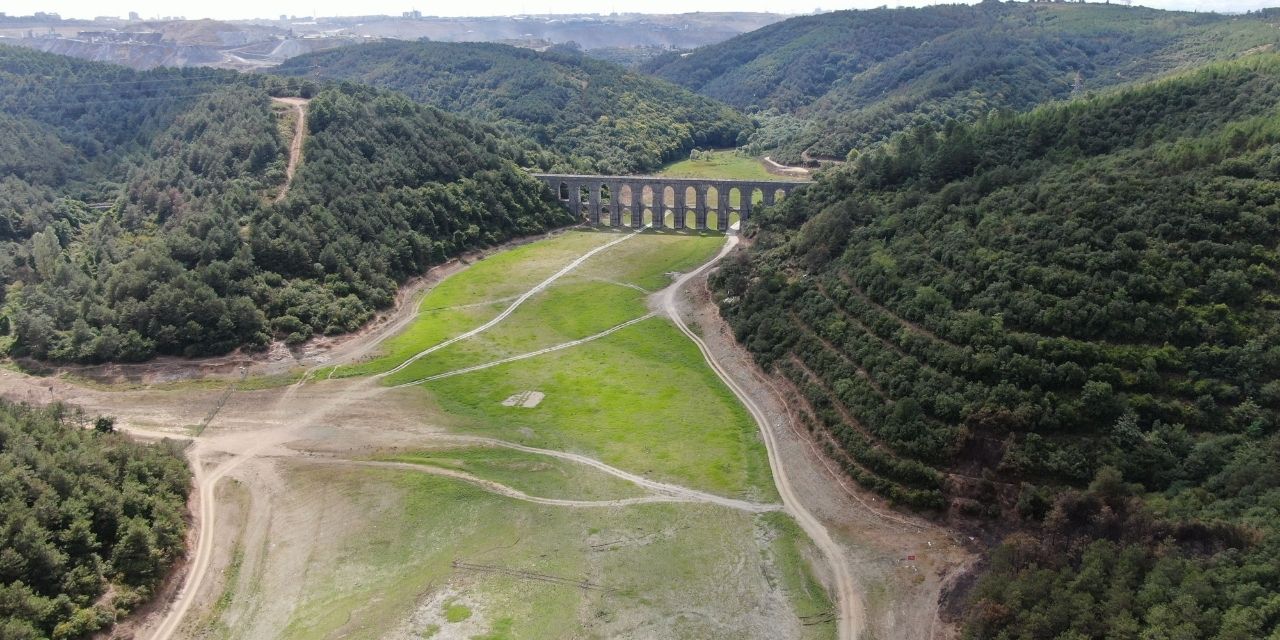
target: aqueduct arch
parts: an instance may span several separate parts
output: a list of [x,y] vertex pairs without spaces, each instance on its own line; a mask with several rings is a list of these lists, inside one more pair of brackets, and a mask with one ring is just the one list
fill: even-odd
[[785,197],[806,182],[683,179],[646,176],[611,176],[555,174],[531,174],[547,183],[557,197],[574,215],[585,219],[589,224],[598,225],[607,217],[610,226],[621,227],[626,219],[633,228],[643,227],[646,210],[651,210],[653,226],[664,227],[669,214],[672,220],[671,228],[686,229],[688,213],[693,213],[692,228],[703,230],[710,228],[710,214],[715,214],[714,225],[717,230],[727,231],[731,213],[738,213],[741,221],[749,220],[755,192],[761,191],[763,205],[774,205],[779,192]]

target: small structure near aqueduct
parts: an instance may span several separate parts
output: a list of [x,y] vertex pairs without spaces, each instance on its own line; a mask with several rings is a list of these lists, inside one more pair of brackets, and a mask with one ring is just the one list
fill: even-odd
[[[658,228],[665,226],[666,216],[671,213],[674,229],[692,228],[703,230],[708,229],[709,212],[715,214],[715,229],[727,231],[731,213],[738,213],[741,222],[749,219],[756,191],[762,192],[761,202],[767,206],[809,182],[781,181],[756,181],[670,178],[646,176],[622,176],[547,174],[531,174],[547,183],[562,203],[576,216],[584,218],[591,224],[621,227],[625,224],[637,229],[649,223]],[[691,212],[694,218],[691,225],[687,217]]]

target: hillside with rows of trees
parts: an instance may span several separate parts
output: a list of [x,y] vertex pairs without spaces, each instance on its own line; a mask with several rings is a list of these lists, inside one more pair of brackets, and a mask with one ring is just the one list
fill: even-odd
[[347,80],[402,92],[417,101],[497,125],[515,135],[528,138],[555,154],[532,164],[555,172],[625,174],[651,172],[670,160],[686,157],[693,148],[728,147],[744,142],[752,123],[733,109],[669,83],[564,48],[540,52],[500,44],[387,41],[294,57],[276,69],[277,73],[301,77]]
[[[392,93],[354,86],[321,87],[312,82],[202,70],[160,70],[145,72],[0,46],[0,269],[8,350],[15,355],[55,361],[138,361],[160,354],[203,355],[264,346],[274,335],[296,344],[312,335],[353,331],[393,300],[398,283],[453,255],[573,222],[543,185],[520,170],[531,145]],[[288,139],[271,107],[270,94],[312,96],[303,160],[286,199],[274,202],[284,180]]]
[[1280,122],[1280,56],[1267,54],[1220,64],[1118,93],[1040,108],[1023,115],[995,114],[972,125],[922,126],[836,170],[751,222],[752,249],[729,261],[713,279],[724,315],[759,362],[788,380],[806,425],[853,479],[893,502],[984,532],[1016,531],[995,549],[964,610],[965,635],[971,638],[1276,638],[1280,631],[1280,408]]
[[836,12],[790,19],[686,54],[672,54],[646,63],[644,70],[752,113],[763,125],[752,139],[752,150],[796,163],[808,158],[845,158],[852,152],[864,152],[907,128],[928,123],[938,126],[952,119],[970,123],[1002,109],[1023,111],[1048,101],[1061,100],[1276,46],[1280,14],[1266,12],[1242,16],[1168,11],[1107,4],[988,2],[978,4]]

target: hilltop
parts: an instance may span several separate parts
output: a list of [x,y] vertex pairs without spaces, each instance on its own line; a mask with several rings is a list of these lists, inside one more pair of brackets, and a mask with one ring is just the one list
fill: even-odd
[[277,68],[280,74],[357,82],[399,91],[418,101],[495,124],[516,135],[527,137],[557,154],[542,163],[563,172],[626,174],[653,171],[664,162],[687,155],[692,148],[734,146],[751,125],[745,117],[724,105],[671,84],[566,49],[540,52],[498,44],[390,41],[296,57]]
[[776,149],[775,157],[787,163],[810,158],[846,158],[851,151],[865,151],[906,128],[928,122],[938,125],[952,119],[969,122],[1003,109],[1022,111],[1043,103],[1151,79],[1178,70],[1274,47],[1279,39],[1274,11],[1242,16],[1167,11],[1107,4],[1044,4],[987,2],[978,4],[836,12],[790,19],[686,54],[673,54],[644,63],[643,70],[757,115],[766,125],[752,140],[755,150]]

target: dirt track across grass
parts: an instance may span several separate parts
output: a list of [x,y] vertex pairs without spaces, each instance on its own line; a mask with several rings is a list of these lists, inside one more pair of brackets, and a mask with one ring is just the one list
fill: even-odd
[[[220,537],[219,480],[234,477],[248,494],[247,510],[235,518],[244,528],[236,540],[269,541],[273,504],[288,504],[293,530],[323,526],[306,520],[310,508],[323,515],[327,500],[311,505],[294,504],[283,476],[285,467],[391,472],[415,472],[477,487],[494,496],[544,508],[584,509],[590,512],[658,508],[720,509],[734,518],[775,516],[779,505],[721,495],[655,479],[577,451],[561,451],[504,440],[449,433],[449,425],[432,422],[435,409],[424,410],[421,389],[384,386],[374,377],[333,380],[303,378],[290,386],[229,393],[217,386],[115,392],[78,386],[63,381],[0,371],[0,391],[9,398],[38,402],[59,399],[81,405],[88,411],[118,416],[121,427],[145,438],[177,437],[192,441],[188,453],[197,478],[192,503],[198,532],[181,590],[163,613],[142,621],[136,637],[157,640],[194,636],[225,590],[244,588],[227,582],[224,566],[238,542]],[[685,285],[701,285],[707,263],[657,294],[662,310],[702,349],[708,363],[745,404],[759,425],[785,508],[814,540],[820,553],[812,564],[823,570],[835,596],[841,640],[855,638],[862,627],[888,637],[908,637],[891,631],[925,631],[910,615],[906,624],[888,624],[878,617],[898,610],[868,601],[864,593],[879,580],[897,589],[898,573],[867,565],[885,562],[885,551],[860,549],[843,513],[832,511],[850,503],[839,483],[813,481],[813,463],[788,435],[769,398],[762,400],[740,360],[727,361],[717,336],[698,336],[685,326]],[[370,460],[377,452],[421,450],[445,444],[507,447],[523,453],[565,461],[629,482],[641,491],[641,496],[584,500],[538,495],[471,473],[407,463]],[[748,635],[756,637],[812,637],[793,611],[784,607],[757,621]],[[912,531],[895,530],[898,545],[940,544],[930,569],[957,564],[959,555],[940,548],[945,537],[923,525]],[[301,595],[294,592],[236,614],[261,621],[297,615]],[[288,549],[270,553],[248,550],[244,572],[264,572],[264,558],[288,556]],[[936,602],[937,579],[929,577],[924,588],[906,589],[912,606],[921,605],[931,593]],[[591,256],[634,236],[624,235],[570,262],[553,280]],[[360,358],[388,335],[384,333],[342,353]],[[205,432],[192,435],[212,407],[226,401]],[[777,579],[758,582],[764,586],[777,604]],[[305,558],[294,558],[284,566],[305,566]],[[865,525],[873,535],[885,535],[873,525]],[[706,334],[707,318],[695,313]],[[760,541],[737,541],[747,549]],[[722,255],[737,241],[730,238]],[[520,302],[538,292],[526,291]]]

